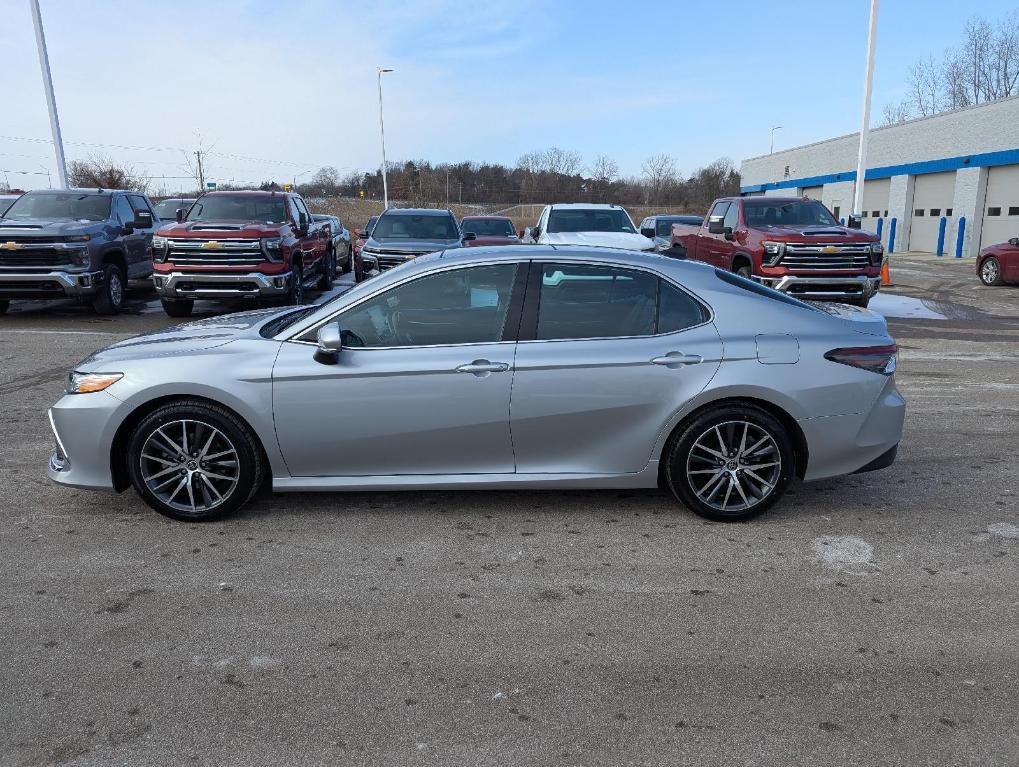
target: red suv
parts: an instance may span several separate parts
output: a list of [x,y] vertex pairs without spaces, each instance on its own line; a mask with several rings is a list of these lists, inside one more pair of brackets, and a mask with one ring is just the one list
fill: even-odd
[[161,227],[153,237],[152,249],[154,285],[167,315],[174,317],[190,317],[195,299],[280,299],[285,303],[297,305],[303,303],[303,285],[309,277],[318,275],[317,287],[322,290],[331,289],[335,273],[335,263],[327,227],[313,220],[305,203],[299,195],[285,192],[210,192],[196,200],[176,224]]

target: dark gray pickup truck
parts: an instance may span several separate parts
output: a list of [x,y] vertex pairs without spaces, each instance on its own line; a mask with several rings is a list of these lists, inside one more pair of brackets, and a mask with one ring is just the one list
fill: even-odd
[[0,315],[6,312],[12,299],[44,300],[69,296],[91,304],[98,314],[117,314],[123,303],[127,280],[148,278],[152,272],[150,249],[153,233],[160,223],[145,194],[123,190],[75,189],[34,191],[22,195],[0,216]]

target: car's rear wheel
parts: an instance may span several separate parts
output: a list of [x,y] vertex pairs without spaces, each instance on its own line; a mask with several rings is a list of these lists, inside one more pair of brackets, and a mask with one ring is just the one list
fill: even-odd
[[192,316],[194,300],[171,300],[160,298],[161,304],[164,311],[168,316],[175,318],[185,318]]
[[288,292],[285,298],[285,304],[295,306],[302,305],[303,301],[303,277],[304,279],[303,270],[300,264],[294,264],[292,268],[291,281]]
[[131,435],[128,446],[129,477],[137,492],[147,504],[161,514],[181,521],[209,521],[229,515],[247,503],[261,485],[265,474],[265,464],[261,450],[249,428],[232,413],[217,406],[194,400],[184,400],[161,407],[143,419]]
[[123,272],[117,264],[107,263],[103,269],[103,282],[92,302],[93,308],[96,313],[102,315],[114,315],[119,313],[123,305],[126,287]]
[[1002,277],[1002,272],[1000,263],[996,257],[990,256],[981,263],[979,274],[981,281],[988,286],[1000,286],[1004,284]]
[[781,498],[792,478],[795,462],[793,443],[782,424],[768,412],[751,405],[727,405],[708,410],[687,423],[674,436],[666,453],[665,476],[669,488],[682,503],[700,516],[717,521],[744,521],[764,512]]
[[345,255],[340,266],[340,273],[345,274],[351,271],[351,265],[353,260],[352,253],[352,247],[348,242],[346,249]]

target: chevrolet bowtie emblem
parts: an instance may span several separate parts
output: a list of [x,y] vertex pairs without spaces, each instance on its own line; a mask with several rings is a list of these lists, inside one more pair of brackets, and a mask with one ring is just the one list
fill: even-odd
[[208,250],[214,250],[222,248],[221,242],[216,241],[206,241],[201,247]]
[[829,245],[822,248],[822,252],[826,254],[833,254],[839,252],[839,248],[833,245]]
[[15,250],[20,248],[19,243],[12,241],[6,241],[1,247],[5,250]]

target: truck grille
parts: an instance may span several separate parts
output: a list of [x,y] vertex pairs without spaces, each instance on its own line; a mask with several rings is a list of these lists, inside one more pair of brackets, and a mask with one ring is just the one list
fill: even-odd
[[266,260],[258,239],[244,239],[232,238],[219,240],[205,239],[168,239],[168,261],[181,266],[215,266],[248,267],[256,266]]
[[[71,263],[71,252],[62,246],[55,246],[55,240],[47,241],[23,237],[0,235],[0,266],[48,266],[65,265]],[[2,247],[6,242],[13,242],[21,246],[14,250],[7,250]],[[82,249],[86,247],[83,242]]]
[[867,268],[870,264],[870,244],[827,244],[823,243],[813,244],[790,243],[785,246],[785,254],[781,261],[781,265],[791,270],[858,270]]

